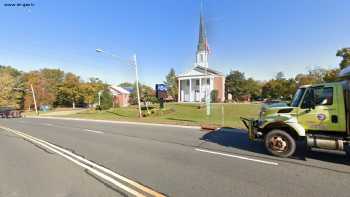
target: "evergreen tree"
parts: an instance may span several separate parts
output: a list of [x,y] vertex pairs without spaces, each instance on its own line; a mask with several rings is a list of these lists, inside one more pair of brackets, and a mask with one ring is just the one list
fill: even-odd
[[173,99],[177,100],[178,94],[178,84],[177,82],[175,70],[172,68],[171,68],[167,76],[166,77],[166,81],[164,83],[167,85],[168,89],[168,94],[172,96],[173,98]]

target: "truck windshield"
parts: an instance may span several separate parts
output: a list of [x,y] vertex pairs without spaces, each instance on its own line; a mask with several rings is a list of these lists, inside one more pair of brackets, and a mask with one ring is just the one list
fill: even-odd
[[306,89],[305,88],[301,88],[299,89],[298,89],[292,100],[291,105],[293,107],[298,107],[303,96]]

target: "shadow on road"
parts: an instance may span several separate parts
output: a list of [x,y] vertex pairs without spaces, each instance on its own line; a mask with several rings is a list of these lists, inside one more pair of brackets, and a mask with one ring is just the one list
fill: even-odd
[[264,146],[262,142],[261,141],[249,142],[247,134],[244,130],[227,128],[223,128],[216,131],[210,132],[202,136],[201,140],[203,140],[214,143],[224,146],[229,147],[231,147],[256,153],[267,154],[267,152],[264,148]]
[[[201,137],[201,140],[218,144],[226,147],[230,147],[254,153],[258,153],[266,156],[270,154],[266,150],[262,141],[256,141],[250,142],[247,135],[246,131],[240,129],[230,128],[223,128],[216,131],[211,132],[207,133]],[[318,151],[306,151],[305,144],[301,143],[297,143],[297,150],[295,154],[291,159],[291,161],[304,161],[308,159],[308,158],[337,164],[344,164],[349,165],[350,163],[349,159],[343,154],[336,153],[332,152]],[[276,160],[280,160],[278,157]]]

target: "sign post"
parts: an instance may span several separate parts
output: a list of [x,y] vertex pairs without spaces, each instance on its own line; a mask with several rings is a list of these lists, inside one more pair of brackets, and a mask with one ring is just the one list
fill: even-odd
[[164,99],[168,98],[167,97],[167,91],[168,89],[166,85],[164,84],[156,84],[156,97],[158,98],[160,105],[160,109],[163,109],[164,107]]

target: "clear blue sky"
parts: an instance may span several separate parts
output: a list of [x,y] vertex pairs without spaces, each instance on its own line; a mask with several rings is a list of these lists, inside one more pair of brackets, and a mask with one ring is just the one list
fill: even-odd
[[[150,85],[163,81],[170,68],[174,67],[178,74],[190,69],[194,61],[197,41],[200,6],[200,0],[117,0],[103,1],[64,0],[56,1],[22,0],[18,1],[0,0],[0,64],[13,66],[25,71],[47,67],[58,68],[78,74],[84,79],[91,77],[98,77],[104,81],[114,83],[134,80],[133,69],[107,56],[95,53],[95,48],[101,48],[128,59],[133,53],[137,53],[140,67],[140,80]],[[336,67],[340,60],[335,55],[337,48],[350,47],[350,1],[346,0],[235,0],[206,0],[204,7],[209,45],[212,51],[209,61],[209,66],[225,73],[237,69],[246,73],[246,76],[262,80],[270,79],[279,71],[283,71],[288,77],[317,66],[328,68]],[[28,2],[36,5],[28,9],[20,7],[6,7],[2,4],[12,2],[19,3]]]

